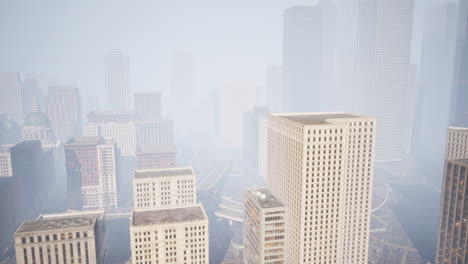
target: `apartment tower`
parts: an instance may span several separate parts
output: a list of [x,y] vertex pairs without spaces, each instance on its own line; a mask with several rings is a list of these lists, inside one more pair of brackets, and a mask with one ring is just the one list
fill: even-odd
[[363,264],[367,263],[371,205],[375,133],[375,118],[344,113],[302,113],[300,114],[270,114],[268,128],[268,188],[279,200],[285,203],[287,211],[286,235],[289,239],[286,248],[286,263],[294,264],[305,263],[327,264],[334,263],[339,264],[344,263]]

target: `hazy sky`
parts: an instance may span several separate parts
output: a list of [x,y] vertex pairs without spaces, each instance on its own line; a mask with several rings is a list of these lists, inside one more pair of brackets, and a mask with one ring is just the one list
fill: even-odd
[[59,84],[76,84],[84,92],[99,95],[104,95],[104,53],[109,50],[118,49],[130,55],[131,79],[132,88],[137,91],[166,90],[169,84],[172,52],[179,51],[191,51],[194,55],[196,83],[204,88],[213,89],[219,80],[251,80],[262,84],[266,65],[281,64],[282,30],[282,10],[300,1],[249,0],[223,1],[216,0],[182,1],[118,1],[9,1],[0,0],[0,71],[21,71],[24,75],[39,76]]

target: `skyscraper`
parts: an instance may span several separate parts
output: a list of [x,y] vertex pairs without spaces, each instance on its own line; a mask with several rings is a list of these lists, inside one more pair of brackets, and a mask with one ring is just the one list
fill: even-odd
[[38,220],[27,221],[22,224],[15,233],[15,241],[16,263],[21,264],[35,263],[56,264],[77,263],[100,264],[105,264],[106,260],[107,252],[104,223],[104,212],[92,211],[90,212],[81,212],[50,215],[41,215]]
[[245,210],[244,229],[244,246],[243,255],[245,264],[260,264],[269,263],[284,264],[286,252],[285,250],[287,238],[286,235],[286,206],[274,196],[266,188],[248,189],[244,195],[244,206]]
[[380,0],[376,1],[358,0],[338,0],[337,5],[337,49],[336,74],[337,101],[338,109],[342,111],[352,111],[375,116],[379,122],[376,145],[376,161],[399,161],[403,159],[407,150],[413,93],[410,84],[410,61],[414,0]]
[[19,73],[13,72],[0,72],[0,94],[1,92],[0,101],[0,112],[7,113],[9,118],[13,120],[19,124],[21,124],[23,119],[21,95],[20,85],[19,78]]
[[375,118],[343,113],[306,113],[302,114],[270,114],[268,132],[268,188],[279,200],[285,203],[287,210],[286,234],[288,238],[286,250],[286,263],[296,264],[301,263],[344,263],[363,264],[367,263],[371,205],[375,133]]
[[162,114],[161,93],[134,93],[134,105],[136,112],[142,120],[159,120],[162,118]]
[[284,12],[283,25],[283,63],[284,107],[285,111],[298,112],[310,110],[319,111],[320,103],[320,79],[322,59],[322,11],[320,7],[316,6],[295,6],[288,9]]
[[140,145],[169,144],[173,144],[173,136],[172,121],[167,119],[152,121],[138,121],[136,126],[137,143]]
[[116,163],[117,157],[116,144],[112,141],[103,139],[102,137],[74,137],[65,144],[65,151],[67,175],[67,192],[69,208],[77,210],[83,209],[92,210],[96,209],[117,208],[117,194]]
[[466,253],[468,249],[468,243],[466,239],[468,235],[468,223],[466,220],[468,216],[468,205],[466,201],[468,198],[468,187],[467,183],[468,179],[468,128],[451,127],[448,131],[446,154],[441,200],[438,235],[436,258],[435,264],[467,263],[468,259]]
[[81,101],[78,88],[71,86],[50,86],[48,89],[48,94],[46,102],[47,115],[49,118],[54,132],[57,139],[63,142],[65,142],[72,137],[82,135],[82,124]]
[[118,51],[106,53],[105,63],[106,71],[106,84],[107,106],[107,110],[127,110],[131,108],[131,93],[129,81],[129,60],[128,56]]
[[27,78],[23,80],[22,80],[20,84],[21,94],[22,106],[22,110],[24,116],[32,111],[33,100],[42,100],[43,98],[44,97],[40,88],[40,85],[38,80],[34,78]]
[[192,205],[196,203],[196,175],[191,167],[177,167],[179,168],[159,169],[136,170],[133,187],[134,187],[134,211],[151,210],[163,208],[169,208]]
[[266,74],[266,85],[267,101],[267,105],[271,112],[279,112],[283,110],[283,96],[284,92],[283,87],[283,83],[282,68],[277,66],[267,67]]
[[136,156],[137,168],[138,170],[147,169],[156,169],[171,168],[175,167],[176,163],[176,156],[177,154],[176,145],[170,144],[165,144],[163,145],[138,145],[136,149]]
[[191,263],[209,263],[208,219],[202,205],[191,205],[191,206],[166,209],[162,209],[146,211],[133,211],[131,219],[130,234],[133,264],[158,263],[176,264]]
[[458,10],[457,33],[456,44],[453,88],[451,106],[450,125],[457,126],[461,126],[465,127],[468,126],[468,104],[466,104],[466,98],[468,98],[468,76],[466,73],[468,70],[468,42],[467,38],[468,34],[468,0],[460,0]]

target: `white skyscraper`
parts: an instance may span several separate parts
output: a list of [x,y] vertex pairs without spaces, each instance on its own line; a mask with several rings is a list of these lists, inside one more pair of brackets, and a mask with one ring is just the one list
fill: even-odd
[[196,203],[196,175],[191,167],[178,167],[180,168],[159,169],[137,170],[136,169],[133,187],[134,201],[134,211],[151,210],[192,205]]
[[243,241],[244,245],[243,255],[245,264],[262,264],[266,263],[285,264],[285,247],[287,238],[285,237],[286,219],[286,208],[284,204],[275,197],[265,188],[259,188],[257,189],[251,189],[246,191],[244,197],[244,204],[245,212]]
[[448,131],[446,147],[446,153],[445,158],[450,160],[451,159],[468,159],[468,128],[458,127],[449,127]]
[[137,142],[139,145],[146,144],[144,145],[165,144],[173,144],[173,138],[172,121],[167,119],[158,120],[150,121],[146,120],[138,121],[136,125]]
[[124,122],[114,122],[92,123],[85,123],[85,136],[101,136],[105,138],[112,138],[116,140],[119,149],[122,156],[135,156],[136,140],[136,125],[134,121],[126,121]]
[[0,112],[8,113],[8,117],[18,123],[22,123],[23,115],[22,111],[21,94],[19,78],[19,74],[15,72],[4,72],[0,74]]
[[106,84],[107,106],[108,110],[123,110],[130,109],[131,105],[131,92],[129,84],[129,60],[127,55],[117,51],[106,54],[105,62],[106,70]]
[[337,0],[337,54],[336,58],[337,102],[339,110],[359,112],[376,117],[379,124],[377,129],[376,156],[376,161],[399,161],[403,159],[408,149],[412,100],[413,88],[410,84],[410,59],[412,35],[414,0]]
[[303,263],[326,264],[332,263],[341,264],[345,263],[362,264],[367,263],[371,205],[375,133],[375,118],[343,113],[305,113],[303,114],[273,114],[269,115],[268,140],[268,186],[270,191],[287,206],[287,234],[286,263],[295,264]]

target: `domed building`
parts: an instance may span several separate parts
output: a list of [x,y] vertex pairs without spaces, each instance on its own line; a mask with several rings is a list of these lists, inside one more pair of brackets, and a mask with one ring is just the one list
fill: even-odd
[[41,111],[40,106],[35,98],[33,100],[32,112],[27,115],[24,120],[24,126],[22,130],[23,140],[40,140],[44,142],[51,143],[55,142],[53,131],[50,124],[49,118]]

